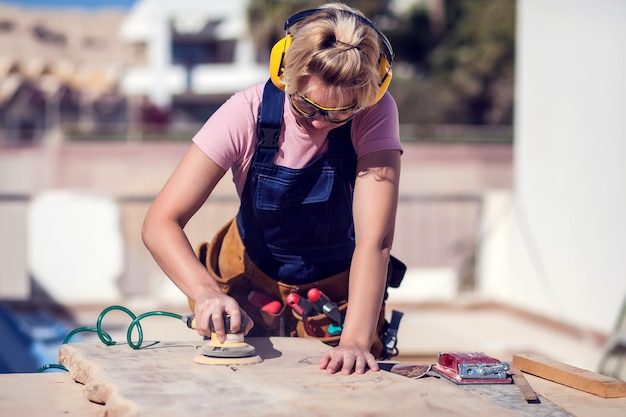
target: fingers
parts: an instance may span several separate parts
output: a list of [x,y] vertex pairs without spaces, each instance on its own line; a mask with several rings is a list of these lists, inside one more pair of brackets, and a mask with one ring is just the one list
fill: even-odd
[[225,323],[224,325],[223,313],[219,312],[221,313],[211,315],[212,330],[214,331],[217,338],[220,343],[224,342],[226,338]]
[[368,369],[372,371],[378,371],[379,369],[377,362],[373,355],[368,351],[356,348],[350,348],[336,347],[324,353],[319,362],[319,368],[326,371],[327,374],[333,374],[339,372],[344,375],[348,375],[353,373],[358,374],[364,374]]
[[[242,329],[245,336],[253,327],[254,323],[243,309],[242,310],[236,300],[231,297],[221,294],[216,296],[212,294],[208,294],[195,302],[196,328],[200,335],[210,337],[213,332],[220,343],[225,342],[227,333],[237,333]],[[228,315],[228,320],[223,319]]]
[[333,350],[326,352],[322,357],[319,362],[319,369],[322,370],[327,370],[328,372],[330,361],[331,361],[330,354],[330,353]]
[[195,322],[197,332],[202,336],[210,336],[211,333],[209,324],[211,319],[211,314],[209,310],[202,308],[197,302],[195,308],[194,314],[195,312],[195,318],[196,324]]
[[[339,372],[343,374],[351,374],[356,362],[355,356],[349,352],[341,352],[337,347],[328,351],[320,362],[320,369],[325,369],[327,374],[333,374]],[[355,372],[359,373],[356,369]],[[360,372],[363,373],[364,369]]]
[[367,365],[370,370],[374,372],[378,372],[380,369],[378,363],[376,359],[372,354],[371,357],[367,359]]
[[[235,308],[229,309],[228,307],[218,313],[211,316],[214,331],[219,342],[221,343],[225,342],[227,333],[239,333],[242,327],[241,323],[246,321],[242,319],[242,315],[245,315],[249,322],[251,322],[246,313],[241,310],[237,304]],[[246,332],[244,328],[244,335]]]
[[225,329],[225,331],[227,330],[231,333],[235,333],[239,331],[241,327],[242,319],[242,315],[239,306],[236,307],[238,308],[236,308],[231,311],[228,311],[224,312],[229,316],[230,327],[229,329]]
[[244,330],[244,335],[247,335],[252,328],[254,327],[254,323],[253,321],[244,310],[240,310],[242,316],[241,318],[245,325]]

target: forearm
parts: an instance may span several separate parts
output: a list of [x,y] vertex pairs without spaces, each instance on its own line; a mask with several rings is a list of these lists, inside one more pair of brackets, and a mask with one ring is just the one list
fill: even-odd
[[204,203],[219,180],[226,172],[211,160],[196,146],[192,145],[153,203],[145,217],[142,229],[142,239],[157,263],[175,285],[179,288],[190,298],[195,301],[200,293],[220,288],[196,256],[183,229],[189,220]]
[[357,245],[354,254],[350,273],[349,288],[349,306],[347,310],[341,341],[342,344],[353,344],[366,349],[370,348],[382,305],[386,282],[387,267],[389,256],[389,247],[361,246]]
[[190,243],[181,226],[172,220],[159,219],[152,217],[149,213],[145,220],[142,235],[144,243],[160,267],[175,285],[188,297],[195,301],[200,293],[210,290],[220,291],[218,284],[211,276],[196,256]]
[[356,246],[351,265],[349,287],[349,304],[342,334],[342,343],[356,343],[369,349],[378,320],[385,290],[388,264],[394,233],[398,194],[398,184],[400,169],[400,153],[396,151],[382,151],[366,155],[359,160],[357,180],[355,187],[353,213],[354,218]]

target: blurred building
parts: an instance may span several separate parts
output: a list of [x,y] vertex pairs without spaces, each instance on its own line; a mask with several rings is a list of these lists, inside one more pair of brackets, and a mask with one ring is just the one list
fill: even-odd
[[139,0],[128,13],[113,10],[93,12],[71,9],[29,9],[0,4],[0,144],[27,144],[40,143],[46,133],[62,133],[61,137],[73,136],[118,139],[141,139],[145,134],[169,132],[184,129],[192,123],[192,130],[201,123],[229,96],[238,90],[267,78],[267,65],[256,61],[245,17],[248,0],[213,2],[150,0]]
[[117,88],[120,71],[137,59],[130,46],[124,45],[118,36],[113,36],[110,29],[120,26],[124,14],[119,11],[103,11],[96,13],[78,10],[30,9],[7,5],[0,5],[0,144],[28,144],[40,142],[46,130],[54,130],[62,124],[72,129],[91,130],[94,124],[108,122],[110,127],[123,122],[126,116],[126,101]]
[[147,96],[152,104],[160,108],[172,107],[190,119],[198,119],[193,115],[198,111],[203,119],[207,117],[205,108],[194,111],[194,107],[205,104],[218,105],[234,92],[267,78],[267,65],[256,62],[252,41],[246,22],[247,0],[233,0],[226,2],[199,2],[192,0],[185,0],[173,2],[166,0],[140,0],[125,19],[121,28],[121,38],[146,57],[142,66],[129,68],[124,71],[120,81],[121,89],[128,96]]

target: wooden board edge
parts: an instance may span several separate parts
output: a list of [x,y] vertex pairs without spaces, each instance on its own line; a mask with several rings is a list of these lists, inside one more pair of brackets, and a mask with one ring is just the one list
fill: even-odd
[[540,402],[536,392],[534,390],[521,371],[515,368],[511,368],[509,371],[512,376],[513,382],[518,388],[524,399],[525,400],[530,403],[538,403]]
[[586,370],[569,365],[547,358],[537,354],[513,354],[512,367],[516,368],[524,372],[586,392],[605,398],[621,398],[626,397],[626,383],[615,378],[596,373],[592,371]]

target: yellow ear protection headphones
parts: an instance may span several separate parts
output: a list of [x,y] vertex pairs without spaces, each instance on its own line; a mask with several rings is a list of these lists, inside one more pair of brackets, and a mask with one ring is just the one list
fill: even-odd
[[345,10],[337,9],[313,9],[300,12],[288,18],[283,26],[287,34],[273,46],[270,56],[270,77],[272,81],[279,89],[284,90],[285,87],[282,81],[282,76],[284,69],[284,59],[286,52],[290,45],[291,41],[291,35],[289,32],[289,28],[298,22],[318,12],[332,10],[337,13],[341,13],[356,17],[359,21],[375,30],[378,35],[381,46],[381,54],[379,60],[379,71],[380,75],[379,88],[375,102],[381,99],[389,86],[392,76],[392,71],[391,66],[394,56],[393,50],[389,41],[383,33],[369,20],[361,16]]

